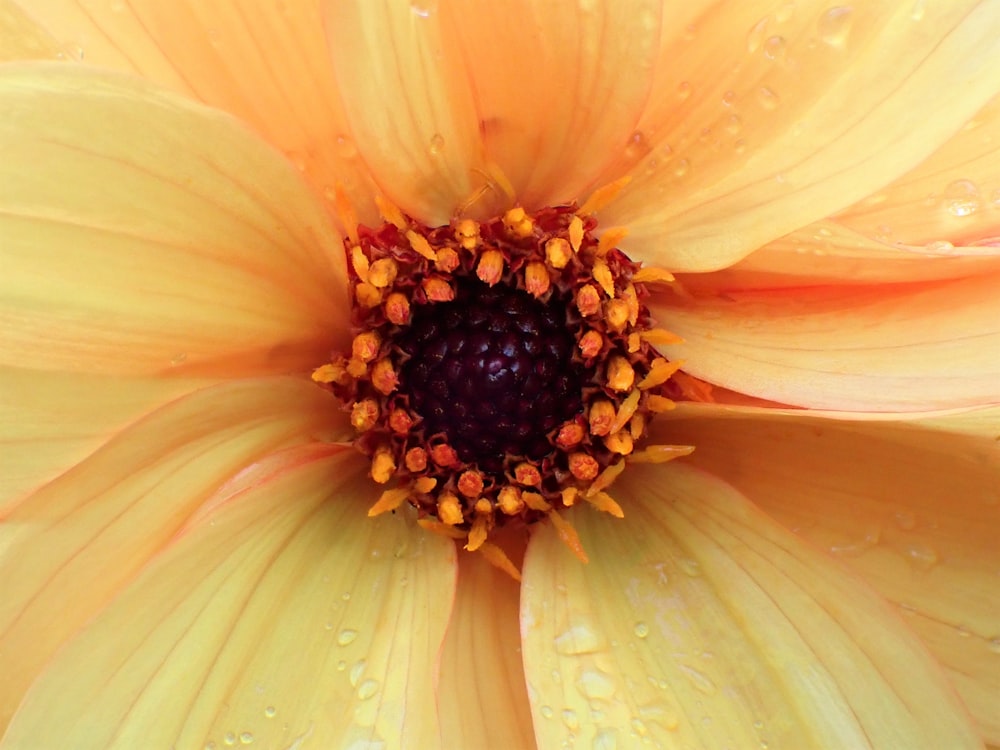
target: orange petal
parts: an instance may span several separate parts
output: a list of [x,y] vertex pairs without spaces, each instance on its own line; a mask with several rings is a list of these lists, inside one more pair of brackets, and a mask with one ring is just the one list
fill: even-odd
[[627,3],[580,3],[574,0],[492,3],[468,0],[440,5],[451,43],[458,45],[461,64],[471,81],[479,123],[488,154],[513,184],[519,202],[530,207],[586,199],[585,188],[593,184],[607,164],[626,143],[640,148],[630,140],[653,83],[650,72],[657,54],[663,4],[650,0]]
[[225,377],[310,370],[347,331],[346,267],[339,241],[324,212],[290,165],[230,118],[128,77],[56,64],[35,63],[5,65],[0,80],[0,224],[4,273],[0,277],[0,356],[5,364],[46,370],[127,374],[179,373]]
[[0,604],[0,669],[6,677],[0,682],[0,727],[6,722],[31,680],[67,637],[102,608],[127,581],[180,530],[190,515],[223,483],[272,452],[304,443],[333,441],[344,433],[344,419],[329,395],[304,379],[266,378],[227,384],[203,390],[164,407],[126,430],[94,454],[20,503],[3,520],[4,538],[0,550],[0,579],[5,582]]
[[615,521],[582,507],[567,513],[592,556],[589,566],[581,566],[548,526],[541,527],[528,546],[522,593],[522,631],[525,665],[539,746],[558,747],[571,733],[579,746],[633,746],[649,742],[672,748],[689,747],[903,748],[980,748],[980,740],[939,668],[889,605],[837,565],[767,517],[730,486],[687,466],[632,468],[619,484],[626,517]]
[[1000,669],[1000,587],[996,584],[1000,563],[1000,481],[1000,457],[997,442],[1000,408],[991,408],[909,422],[834,421],[805,414],[764,414],[750,410],[730,410],[729,415],[696,413],[681,408],[677,418],[661,424],[666,436],[695,442],[698,448],[688,460],[728,480],[778,520],[843,561],[898,607],[906,620],[943,665],[988,741],[1000,744]]
[[649,110],[636,127],[647,147],[645,157],[637,160],[623,148],[620,164],[607,178],[629,171],[635,176],[617,201],[600,214],[602,224],[627,225],[631,233],[621,246],[634,257],[676,271],[707,271],[726,267],[772,240],[851,205],[918,165],[966,123],[998,92],[991,65],[1000,54],[998,6],[969,0],[947,3],[871,3],[832,7],[827,1],[813,0],[775,7],[772,2],[706,1],[689,5],[683,17],[665,31],[662,56]]
[[336,77],[354,142],[382,192],[403,211],[429,224],[444,224],[484,180],[471,170],[484,167],[478,123],[468,86],[467,73],[456,61],[455,40],[446,34],[438,13],[417,3],[346,3],[329,0],[323,3],[325,22]]
[[364,515],[371,487],[354,455],[347,454],[294,467],[244,491],[240,498],[176,540],[58,654],[27,694],[4,739],[12,746],[35,745],[204,747],[254,743],[264,747],[284,747],[299,742],[320,747],[389,746],[435,747],[439,732],[433,696],[434,662],[444,635],[454,589],[454,544],[420,531],[410,519],[388,516],[372,521]]
[[684,359],[686,372],[718,385],[759,398],[813,408],[880,412],[923,411],[983,405],[1000,400],[1000,276],[990,275],[926,284],[795,289],[736,293],[715,299],[697,299],[688,303],[663,296],[651,306],[655,317],[685,340],[685,344],[660,346],[670,359]]
[[58,57],[134,73],[236,115],[295,163],[319,194],[332,201],[337,185],[348,194],[361,217],[369,222],[377,217],[371,199],[370,180],[350,138],[328,56],[318,3],[272,3],[248,5],[241,0],[222,0],[210,3],[182,0],[165,4],[156,0],[131,0],[116,3],[91,0],[23,0],[13,3],[13,11],[34,20],[37,35],[56,40]]
[[534,747],[534,738],[521,658],[518,618],[519,585],[508,575],[492,565],[482,554],[460,552],[458,584],[453,613],[442,651],[437,699],[442,730],[442,746],[448,748],[475,748],[503,750]]

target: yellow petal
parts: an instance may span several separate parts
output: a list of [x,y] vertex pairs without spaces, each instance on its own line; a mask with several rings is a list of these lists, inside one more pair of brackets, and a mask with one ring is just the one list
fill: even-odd
[[710,382],[748,395],[811,408],[880,412],[921,411],[983,405],[1000,400],[1000,275],[985,276],[915,285],[833,287],[746,292],[717,299],[698,299],[675,306],[676,298],[661,297],[651,305],[654,316],[682,337],[686,343],[659,347],[672,359],[685,359],[685,371]]
[[128,374],[160,373],[239,376],[312,369],[346,333],[348,311],[344,254],[324,212],[290,165],[230,118],[124,76],[51,63],[5,65],[0,80],[0,232],[4,238],[0,282],[0,354],[4,364],[47,370]]
[[244,381],[202,390],[166,406],[116,436],[108,444],[16,506],[4,519],[0,544],[0,580],[4,581],[0,607],[0,670],[5,676],[0,683],[0,726],[6,722],[31,680],[67,637],[95,614],[127,581],[181,529],[189,517],[223,483],[272,452],[304,443],[335,440],[344,432],[344,420],[330,396],[305,379],[271,378]]
[[222,108],[246,122],[297,166],[320,195],[332,203],[337,186],[343,189],[364,221],[376,219],[370,180],[350,137],[326,47],[317,3],[282,3],[248,4],[242,0],[222,0],[210,3],[185,0],[165,4],[156,0],[131,0],[122,3],[68,0],[22,0],[13,3],[14,11],[33,20],[41,35],[57,41],[59,57],[134,73],[213,106]]
[[454,608],[442,652],[436,704],[441,708],[442,745],[447,748],[474,748],[504,750],[512,748],[534,748],[534,738],[521,658],[518,613],[519,586],[512,578],[489,563],[483,555],[461,552],[459,556],[459,574]]
[[336,77],[354,142],[380,190],[405,212],[431,224],[447,223],[457,208],[484,182],[472,169],[484,167],[477,115],[468,86],[467,71],[457,61],[456,39],[442,26],[440,14],[415,3],[344,3],[331,0],[323,3],[327,33]]
[[677,271],[709,271],[728,266],[769,241],[852,205],[916,166],[963,126],[997,93],[998,84],[991,65],[1000,55],[1000,39],[995,32],[1000,12],[994,4],[966,0],[948,3],[871,3],[837,6],[814,0],[776,7],[771,2],[705,2],[689,6],[666,32],[650,108],[637,127],[648,147],[645,157],[635,161],[623,148],[621,163],[608,177],[630,170],[634,177],[617,202],[599,215],[603,224],[627,225],[631,233],[621,246],[634,257]]
[[697,442],[697,449],[688,460],[728,480],[778,520],[843,561],[899,608],[907,624],[917,632],[944,667],[989,741],[1000,744],[1000,639],[1000,587],[996,586],[1000,562],[1000,459],[996,441],[1000,431],[1000,409],[996,407],[947,416],[926,418],[916,422],[837,421],[800,414],[775,415],[756,410],[730,410],[728,416],[681,408],[679,418],[660,424],[665,436]]
[[10,0],[0,0],[0,61],[28,59],[56,59],[62,51],[55,39],[41,28],[16,4]]
[[573,0],[494,2],[466,1],[440,4],[450,43],[458,46],[474,93],[479,125],[487,152],[513,184],[519,201],[526,206],[548,205],[576,199],[582,202],[609,160],[629,141],[648,96],[664,8],[661,2],[646,0],[629,3],[606,2],[581,4]]
[[437,747],[439,733],[433,688],[434,664],[443,639],[454,589],[454,544],[419,530],[411,520],[387,515],[373,521],[365,516],[371,486],[357,457],[350,453],[301,465],[255,485],[175,541],[58,654],[28,693],[4,739],[12,747],[197,747],[248,744],[264,747],[313,746],[326,748],[379,745],[412,748]]
[[558,747],[571,733],[581,746],[636,746],[645,741],[671,748],[693,747],[886,748],[980,748],[980,742],[938,666],[886,603],[841,568],[770,519],[725,483],[684,465],[632,468],[618,485],[627,517],[611,521],[585,508],[566,513],[592,556],[589,566],[581,566],[548,526],[541,527],[528,546],[522,594],[522,631],[525,666],[539,746]]

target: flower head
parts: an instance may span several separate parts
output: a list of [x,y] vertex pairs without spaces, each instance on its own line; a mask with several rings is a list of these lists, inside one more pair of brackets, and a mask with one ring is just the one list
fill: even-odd
[[[938,4],[598,3],[154,2],[0,4],[0,368],[3,436],[0,507],[0,746],[504,747],[613,746],[964,747],[999,741],[997,534],[1000,313],[997,213],[997,9],[990,1]],[[609,331],[624,338],[603,366],[606,391],[544,429],[556,466],[570,473],[580,440],[598,443],[597,465],[647,435],[646,463],[627,460],[613,487],[548,486],[550,464],[531,464],[532,444],[498,454],[506,485],[490,495],[490,472],[427,475],[461,447],[434,438],[398,450],[388,436],[363,458],[350,445],[359,434],[410,435],[427,415],[389,400],[406,362],[383,356],[384,334],[421,313],[422,296],[446,305],[464,282],[423,283],[476,248],[484,225],[523,239],[541,214],[576,205],[599,248],[627,256],[633,285],[651,283],[644,304],[663,330],[638,343],[649,359],[632,363],[627,322],[637,306],[616,307],[595,261],[591,293],[572,286],[573,320],[600,314],[599,342],[579,331],[580,352],[604,352]],[[554,297],[577,248],[569,225],[515,270],[527,296]],[[449,485],[427,505],[368,515],[398,467]],[[412,268],[360,238],[385,221],[430,265],[411,296]],[[524,521],[467,551],[416,522],[460,529],[463,546],[507,508]],[[477,254],[486,285],[514,268],[499,246]],[[369,300],[392,325],[352,330],[352,306]],[[678,390],[631,397],[632,387],[670,374]],[[313,379],[355,391],[347,410]],[[448,229],[448,248],[427,238]]]

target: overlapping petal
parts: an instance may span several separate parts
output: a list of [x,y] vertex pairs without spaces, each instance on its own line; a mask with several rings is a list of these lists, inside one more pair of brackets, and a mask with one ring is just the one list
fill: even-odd
[[434,748],[440,745],[433,695],[434,664],[444,633],[454,589],[454,545],[421,531],[410,519],[390,515],[374,521],[364,516],[371,488],[355,455],[348,453],[297,463],[245,488],[176,540],[57,656],[26,696],[0,747],[58,746],[71,736],[80,748],[197,747],[255,743],[268,748],[297,746]]
[[208,3],[185,0],[166,4],[153,0],[124,0],[115,3],[96,0],[1,0],[0,7],[9,16],[27,20],[33,27],[30,32],[47,43],[34,43],[35,54],[23,49],[24,23],[0,41],[0,55],[10,58],[53,57],[131,72],[236,115],[289,157],[321,196],[332,199],[337,186],[349,194],[359,214],[368,221],[374,218],[369,177],[348,134],[339,93],[330,68],[318,3],[249,3],[244,0],[224,0]]
[[268,378],[231,383],[199,391],[154,413],[121,434],[88,458],[17,505],[3,520],[0,547],[0,577],[4,582],[4,595],[0,599],[0,657],[4,678],[0,683],[0,724],[4,724],[38,671],[72,633],[95,614],[184,526],[190,516],[222,485],[266,455],[292,446],[341,439],[348,430],[329,397],[306,380],[287,378]]
[[807,539],[842,559],[897,607],[943,665],[989,741],[1000,744],[1000,728],[996,708],[1000,701],[1000,608],[1000,552],[995,544],[1000,531],[1000,454],[997,441],[998,407],[903,422],[837,421],[807,413],[779,415],[765,410],[716,408],[694,405],[681,408],[659,427],[660,436],[699,446],[689,460],[728,480],[771,515]]
[[[998,10],[994,3],[969,1],[944,4],[869,3],[838,7],[819,1],[775,6],[771,3],[703,2],[675,30],[674,44],[666,45],[651,108],[637,128],[645,145],[643,158],[624,158],[619,170],[628,169],[635,177],[620,199],[601,214],[602,223],[627,224],[632,233],[623,246],[632,256],[683,271],[709,271],[731,265],[765,243],[852,205],[919,164],[975,115],[996,94],[999,84],[990,67],[1000,53],[997,36]],[[933,92],[933,116],[913,116],[927,107],[929,92]]]
[[685,369],[691,374],[735,391],[779,402],[813,408],[881,412],[914,412],[982,405],[1000,401],[1000,299],[997,295],[997,275],[980,276],[929,283],[757,291],[691,299],[662,295],[651,305],[654,315],[686,340],[681,344],[662,347],[670,356],[685,360]]
[[551,526],[542,527],[531,541],[525,563],[522,616],[526,671],[539,745],[557,746],[572,734],[576,742],[611,748],[650,740],[666,747],[715,746],[790,748],[897,747],[980,747],[980,740],[939,668],[893,610],[863,584],[763,514],[729,485],[691,468],[674,465],[630,470],[616,485],[626,518],[613,522],[584,507],[569,514],[592,560],[585,567],[566,549]]
[[189,102],[138,80],[57,64],[29,63],[6,66],[0,75],[0,232],[4,238],[4,272],[0,279],[0,357],[5,365],[55,371],[231,377],[309,369],[337,342],[344,346],[348,311],[344,263],[338,239],[322,209],[287,162],[228,116]]

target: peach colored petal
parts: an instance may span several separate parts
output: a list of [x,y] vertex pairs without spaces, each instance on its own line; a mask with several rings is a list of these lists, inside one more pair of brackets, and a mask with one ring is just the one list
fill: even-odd
[[659,427],[670,439],[698,445],[689,460],[729,481],[779,521],[843,561],[893,603],[942,664],[989,741],[1000,742],[1000,668],[1000,551],[996,542],[1000,534],[1000,406],[907,422],[842,422],[807,414],[714,413],[681,408],[677,417]]
[[335,440],[345,434],[345,420],[329,395],[304,379],[270,378],[236,382],[203,390],[168,405],[124,431],[90,457],[16,506],[3,520],[0,541],[0,580],[4,580],[4,595],[0,599],[0,672],[0,727],[7,721],[29,683],[64,640],[102,608],[144,563],[164,547],[192,513],[227,479],[272,452],[304,443]]
[[58,44],[53,37],[40,28],[19,6],[10,0],[0,0],[0,61],[28,59],[55,59],[60,51]]
[[865,286],[735,292],[712,298],[679,299],[662,295],[650,306],[658,322],[684,338],[683,344],[661,346],[667,356],[685,360],[685,371],[710,382],[750,395],[792,405],[834,410],[904,412],[977,406],[1000,401],[1000,280],[996,274],[941,282],[880,287]]
[[834,221],[824,220],[799,229],[764,246],[729,268],[707,274],[677,274],[682,287],[694,292],[716,292],[753,289],[776,289],[837,284],[876,284],[942,280],[1000,271],[1000,247],[936,245],[914,246],[889,243],[886,238],[871,238]]
[[332,200],[336,185],[348,192],[359,214],[368,221],[375,217],[370,180],[347,133],[346,119],[330,66],[317,2],[248,3],[243,0],[220,0],[208,3],[185,0],[167,3],[151,0],[26,0],[13,4],[60,44],[60,58],[131,72],[236,115],[289,157],[319,194]]
[[0,367],[0,476],[0,517],[32,491],[67,470],[97,449],[113,434],[166,402],[209,384],[210,381],[181,378],[129,378],[84,374],[68,374]]
[[649,111],[636,128],[646,145],[644,159],[631,158],[625,148],[617,173],[627,170],[635,177],[620,198],[601,215],[602,223],[627,224],[632,232],[622,246],[635,257],[681,271],[708,271],[728,266],[768,242],[851,205],[917,165],[964,125],[999,89],[992,62],[1000,56],[999,11],[996,4],[971,0],[949,3],[872,3],[838,6],[816,0],[786,4],[733,2],[702,2],[683,28],[669,28]]
[[595,181],[608,162],[630,143],[638,120],[646,104],[652,82],[650,73],[659,50],[662,15],[666,12],[663,3],[653,0],[626,3],[561,0],[493,3],[465,0],[439,7],[469,77],[484,143],[492,162],[498,165],[514,187],[518,202],[533,207],[586,199],[582,191]]
[[958,133],[915,169],[863,201],[848,208],[836,217],[838,221],[869,236],[887,238],[892,241],[936,247],[945,242],[956,245],[992,245],[993,252],[1000,252],[1000,97],[996,97],[973,117]]
[[518,617],[519,584],[490,564],[481,554],[460,552],[457,590],[454,608],[442,652],[437,700],[444,747],[507,750],[512,748],[534,749],[534,736],[522,666]]
[[526,672],[540,746],[556,747],[572,733],[580,746],[638,746],[647,742],[667,747],[910,748],[981,747],[980,741],[941,670],[891,607],[853,576],[760,512],[732,487],[695,469],[677,463],[630,469],[616,486],[626,517],[615,521],[582,507],[568,514],[592,560],[583,566],[546,524],[531,541],[525,561],[522,614]]
[[264,747],[355,747],[432,748],[440,746],[433,694],[434,664],[445,631],[454,589],[455,544],[427,534],[401,515],[371,520],[364,513],[372,489],[355,454],[349,452],[295,466],[241,492],[241,497],[177,539],[56,656],[25,697],[0,747],[71,745],[83,748],[130,747],[195,747],[255,744]]
[[331,346],[346,344],[348,308],[343,250],[323,211],[289,164],[232,119],[131,78],[53,63],[14,63],[0,73],[0,227],[4,272],[0,279],[0,359],[10,366],[69,372],[193,374],[223,377],[308,370],[327,355]]

